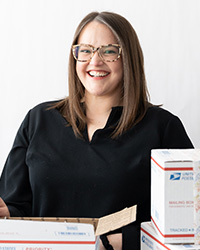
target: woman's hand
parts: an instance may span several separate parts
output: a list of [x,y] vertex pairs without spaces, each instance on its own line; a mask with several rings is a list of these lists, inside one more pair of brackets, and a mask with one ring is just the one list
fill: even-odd
[[8,208],[5,203],[2,199],[1,197],[0,199],[0,217],[9,217],[10,216],[10,212],[9,212]]
[[[111,246],[112,244],[113,249],[116,250],[122,250],[122,233],[117,233],[119,234],[113,234],[107,235],[108,240],[110,244]],[[105,250],[104,246],[103,245],[101,239],[100,241],[100,250]]]

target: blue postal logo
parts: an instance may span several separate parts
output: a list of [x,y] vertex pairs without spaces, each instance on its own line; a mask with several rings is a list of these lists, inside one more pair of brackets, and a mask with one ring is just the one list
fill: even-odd
[[170,180],[180,180],[181,178],[181,173],[174,173],[170,175]]
[[170,175],[169,179],[172,181],[179,181],[177,180],[184,181],[193,181],[193,172],[189,171],[191,172],[182,172],[184,173],[178,172],[174,173],[170,174]]
[[152,241],[147,237],[143,235],[142,238],[142,244],[143,242],[146,246],[147,245],[148,248],[153,250],[154,249],[154,245]]

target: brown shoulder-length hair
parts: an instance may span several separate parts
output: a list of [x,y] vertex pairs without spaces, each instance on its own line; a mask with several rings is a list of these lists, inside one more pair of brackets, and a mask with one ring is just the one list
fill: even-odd
[[[126,131],[132,126],[140,121],[144,116],[148,107],[150,106],[149,97],[146,84],[144,69],[144,64],[143,53],[136,33],[132,26],[125,18],[118,14],[110,12],[91,12],[81,21],[75,32],[75,33],[72,45],[77,44],[79,36],[82,30],[89,22],[96,21],[105,24],[112,31],[119,43],[122,49],[123,79],[123,89],[122,97],[123,109],[121,117],[117,126],[112,134],[112,138],[116,138]],[[76,136],[82,137],[82,133],[85,128],[86,124],[85,106],[81,101],[84,96],[84,88],[76,72],[76,60],[74,59],[71,51],[69,58],[68,83],[69,93],[68,97],[55,104],[54,107],[59,109],[61,113],[72,127]]]

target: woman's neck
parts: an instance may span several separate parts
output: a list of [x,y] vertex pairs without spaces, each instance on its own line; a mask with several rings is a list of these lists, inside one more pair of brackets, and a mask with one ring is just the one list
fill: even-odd
[[109,98],[98,97],[94,96],[89,98],[88,99],[86,95],[85,99],[86,111],[86,115],[89,120],[92,119],[92,120],[97,116],[102,116],[106,115],[111,112],[112,107],[120,105],[120,101]]
[[87,97],[86,95],[84,99],[86,107],[87,125],[88,130],[88,134],[89,140],[91,140],[94,133],[97,129],[101,129],[105,127],[106,124],[111,111],[112,107],[120,105],[120,102],[109,98],[108,99],[100,97],[96,97],[88,98]]

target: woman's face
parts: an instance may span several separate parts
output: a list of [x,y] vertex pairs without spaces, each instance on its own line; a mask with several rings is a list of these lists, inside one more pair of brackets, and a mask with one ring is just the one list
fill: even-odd
[[[123,75],[123,69],[121,56],[117,61],[113,62],[106,62],[102,60],[96,51],[92,58],[89,62],[76,62],[76,68],[77,74],[85,89],[85,96],[89,97],[90,95],[97,96],[105,97],[118,98],[118,101],[121,96],[121,91]],[[91,45],[96,48],[102,45],[111,44],[116,44],[117,41],[111,30],[105,25],[96,21],[92,21],[85,26],[81,32],[78,40],[78,44],[82,43]]]

